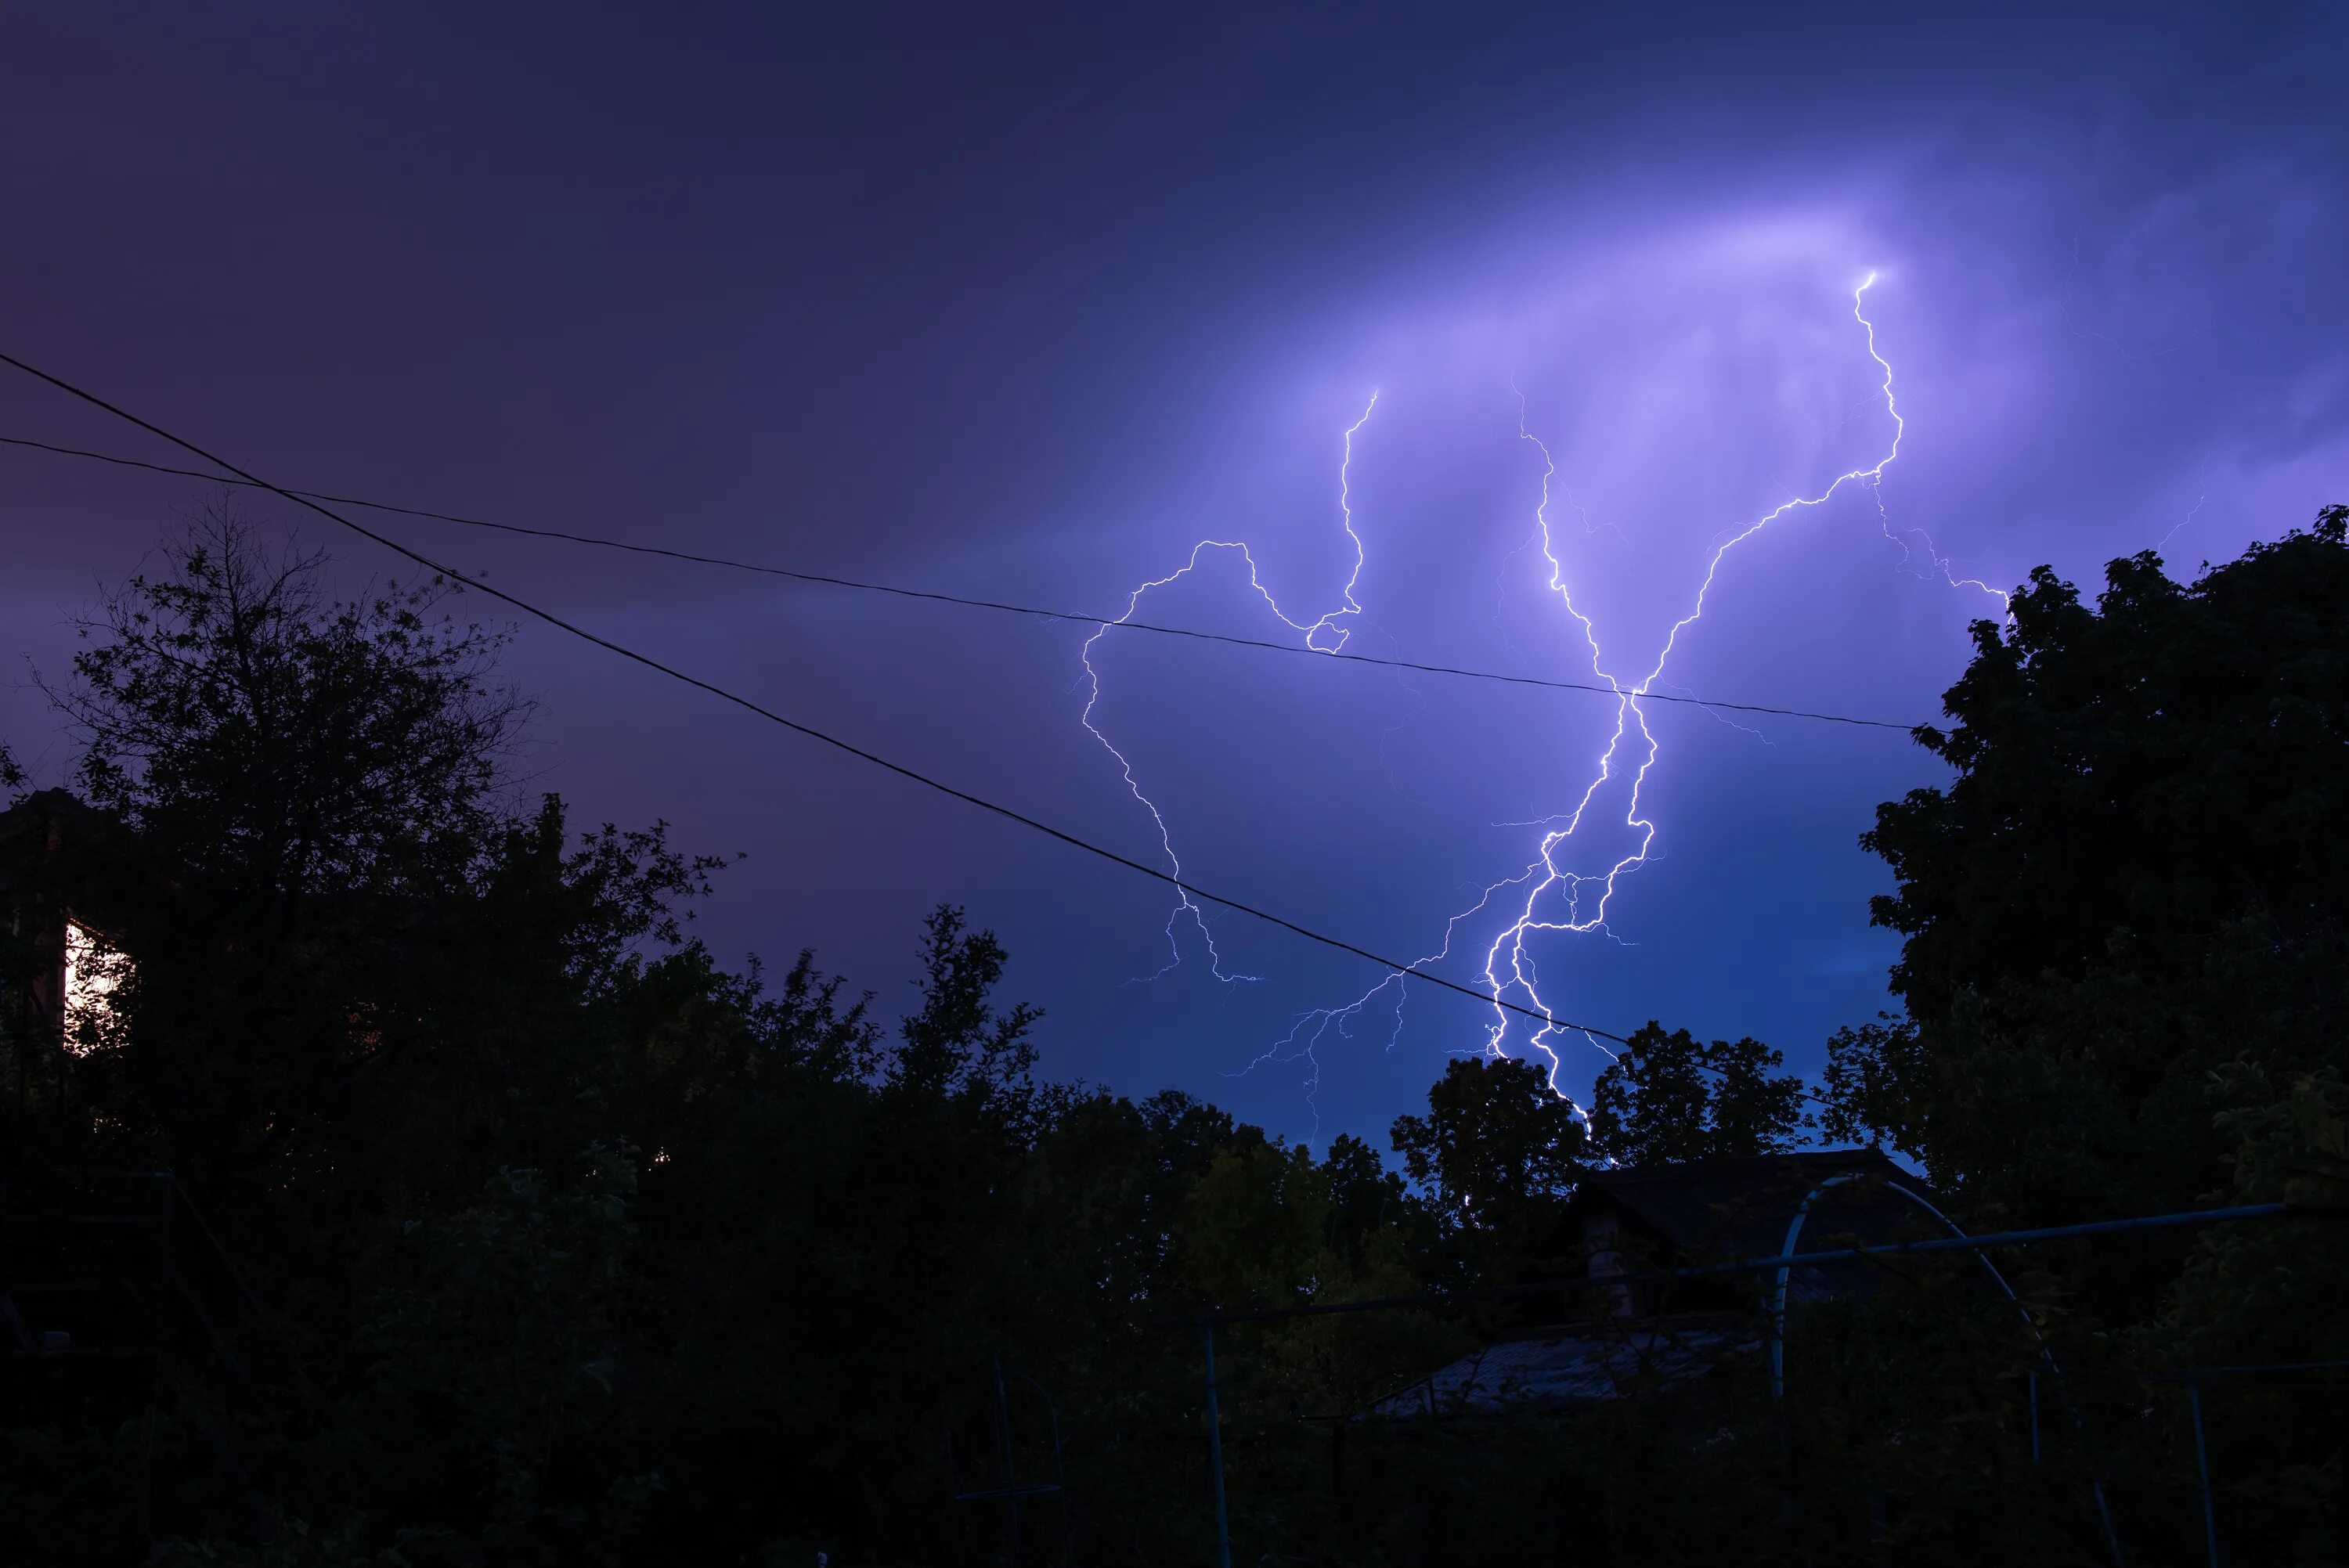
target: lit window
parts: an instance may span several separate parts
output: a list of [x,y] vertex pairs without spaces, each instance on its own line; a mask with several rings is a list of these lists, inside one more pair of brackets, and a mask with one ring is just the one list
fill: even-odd
[[120,954],[110,952],[101,939],[80,923],[68,921],[67,930],[64,978],[65,1048],[79,1055],[94,1044],[94,1035],[105,1017],[109,995],[116,989],[126,965]]

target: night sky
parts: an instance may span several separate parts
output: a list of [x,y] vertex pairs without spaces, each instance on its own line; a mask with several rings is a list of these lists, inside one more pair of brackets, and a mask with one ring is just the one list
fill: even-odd
[[[2183,574],[2349,498],[2349,14],[2334,6],[1760,8],[1158,9],[155,6],[13,5],[0,20],[0,345],[285,483],[983,596],[1112,614],[1206,540],[1246,541],[1281,613],[1359,653],[1588,680],[1592,652],[1548,581],[1536,524],[1549,451],[1551,547],[1612,673],[1645,675],[1725,537],[1888,453],[1895,429],[1853,301],[1860,282],[1906,427],[1896,460],[1731,548],[1654,689],[1907,721],[1933,719],[1977,618],[2037,563],[2091,583],[2108,557],[2155,546]],[[536,625],[510,666],[543,707],[522,769],[594,821],[668,819],[688,847],[743,852],[698,927],[729,963],[801,949],[903,1006],[920,913],[951,899],[1010,946],[1012,992],[1045,1006],[1044,1068],[1136,1093],[1177,1085],[1295,1137],[1382,1131],[1456,1051],[1482,1048],[1491,1015],[1432,987],[1376,1000],[1305,1059],[1267,1059],[1300,1016],[1376,985],[1378,970],[1232,915],[1209,919],[1228,985],[1165,889],[869,769]],[[1112,632],[1098,647],[1096,726],[1122,749],[1196,881],[1379,951],[1416,957],[1583,799],[1618,717],[1614,701]],[[1618,882],[1604,931],[1542,934],[1526,950],[1558,1013],[1625,1033],[1644,1021],[1766,1039],[1809,1069],[1832,1029],[1876,1013],[1895,941],[1866,922],[1884,870],[1856,847],[1876,803],[1940,775],[1900,733],[1651,704],[1650,862]],[[1084,627],[896,602],[395,518],[387,530],[602,632],[868,748],[1142,859],[1161,858],[1156,826],[1085,726]],[[203,486],[0,449],[0,651],[61,666],[65,616],[139,563]],[[1143,602],[1145,618],[1298,644],[1225,551]],[[0,432],[178,461],[169,449],[20,377],[0,379]],[[1602,783],[1559,863],[1592,874],[1635,848],[1623,779]],[[0,689],[0,731],[49,784],[67,755],[36,692]],[[347,585],[401,563],[312,518]],[[1477,916],[1439,972],[1470,980],[1500,922]],[[1604,1058],[1566,1041],[1558,1082],[1580,1091]]]

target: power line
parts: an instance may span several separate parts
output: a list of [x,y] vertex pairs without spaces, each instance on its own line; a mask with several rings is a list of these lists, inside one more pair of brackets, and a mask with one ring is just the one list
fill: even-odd
[[778,725],[929,789],[1010,820],[1092,855],[1329,947],[1375,963],[1394,975],[1416,978],[1554,1027],[1629,1045],[1628,1037],[1588,1026],[1564,1021],[1393,960],[1240,901],[1206,891],[1174,875],[1086,841],[999,803],[968,792],[770,709],[748,698],[589,631],[508,592],[465,574],[346,517],[305,495],[276,486],[212,453],[89,392],[3,352],[1,361],[226,470],[245,484],[281,496],[441,575],[477,590],[605,650],[711,695]]
[[[1658,1284],[1934,1253],[2033,1244],[2102,1235],[2280,1218],[2349,1218],[2349,1208],[2323,1203],[2271,1202],[1994,1233],[1983,1233],[1874,1245],[1850,1245],[1802,1253],[1782,1253],[1767,1256],[1596,1277],[1605,1286]],[[1586,1275],[1402,1296],[1201,1313],[1151,1320],[1145,1326],[1156,1328],[1283,1320],[1392,1310],[1441,1309],[1456,1304],[1566,1292],[1590,1286],[1595,1276]],[[2347,1362],[2280,1364],[2275,1370],[2344,1366]],[[2255,1371],[2268,1368],[2208,1368],[2211,1371]],[[2166,1380],[2157,1373],[2140,1381]]]
[[[1630,695],[1616,686],[1559,680],[1338,651],[1068,611],[1054,610],[792,569],[558,530],[531,527],[317,491],[283,489],[255,480],[223,480],[218,475],[15,437],[0,436],[1,444],[176,476],[267,490],[304,503],[330,502],[512,534],[554,540],[762,574],[809,583],[1062,622],[1144,632],[1255,649],[1494,683],[1619,696]],[[1647,692],[1637,694],[1640,701],[1679,704],[1906,732],[1920,727],[1912,724],[1765,705],[1720,701],[1688,696]]]

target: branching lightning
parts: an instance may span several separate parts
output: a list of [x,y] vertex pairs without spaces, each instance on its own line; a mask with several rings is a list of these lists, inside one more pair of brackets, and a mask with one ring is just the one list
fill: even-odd
[[[1930,581],[1939,581],[1951,587],[1975,590],[1999,602],[2002,618],[2012,614],[2012,592],[2000,589],[1979,578],[1961,578],[1954,575],[1951,559],[1940,555],[1930,537],[1923,530],[1911,526],[1896,530],[1882,501],[1879,487],[1871,487],[1884,536],[1900,548],[1903,555],[1898,568]],[[1925,568],[1917,566],[1917,555],[1903,535],[1910,535],[1922,542]]]
[[2207,469],[2207,464],[2198,480],[2198,496],[2194,505],[2180,521],[2170,528],[2154,548],[2157,552],[2166,550],[2176,534],[2192,524],[2208,500]]
[[[1715,542],[1690,610],[1671,625],[1651,666],[1630,681],[1609,667],[1591,617],[1577,606],[1548,517],[1556,465],[1550,450],[1522,421],[1519,435],[1541,454],[1543,473],[1536,516],[1537,534],[1551,572],[1547,584],[1579,630],[1595,674],[1617,692],[1615,724],[1582,796],[1562,822],[1545,830],[1534,861],[1518,875],[1487,890],[1479,908],[1504,887],[1522,888],[1513,917],[1485,949],[1482,976],[1496,1005],[1485,1047],[1489,1055],[1504,1055],[1512,1015],[1496,1004],[1509,999],[1554,1020],[1528,942],[1535,934],[1605,933],[1609,908],[1622,878],[1649,861],[1658,830],[1642,813],[1641,794],[1660,753],[1640,699],[1660,683],[1682,633],[1700,620],[1723,561],[1733,550],[1790,513],[1824,505],[1847,485],[1878,486],[1886,470],[1898,458],[1906,426],[1894,396],[1892,367],[1878,349],[1873,322],[1865,315],[1865,296],[1877,279],[1872,273],[1853,293],[1853,315],[1866,332],[1868,353],[1882,373],[1881,392],[1894,434],[1885,455],[1871,466],[1847,470],[1814,495],[1794,497]],[[1620,779],[1629,779],[1621,822],[1633,835],[1632,847],[1599,873],[1578,872],[1563,862],[1602,789]],[[1560,1026],[1547,1023],[1532,1030],[1525,1045],[1548,1060],[1553,1088],[1563,1064],[1553,1043]]]
[[[1497,905],[1511,913],[1507,922],[1485,947],[1482,978],[1495,1005],[1484,1047],[1490,1056],[1506,1055],[1512,1014],[1500,1004],[1512,1001],[1554,1021],[1530,942],[1539,934],[1608,934],[1608,911],[1622,878],[1648,862],[1654,851],[1657,826],[1642,813],[1640,796],[1660,751],[1640,699],[1660,684],[1682,633],[1700,619],[1725,557],[1739,545],[1794,511],[1822,506],[1848,485],[1876,487],[1897,457],[1906,427],[1894,395],[1892,367],[1878,350],[1873,323],[1865,314],[1866,294],[1877,279],[1872,273],[1853,294],[1853,315],[1867,335],[1868,353],[1882,373],[1881,392],[1894,434],[1885,455],[1872,465],[1841,473],[1816,495],[1794,497],[1715,542],[1690,611],[1671,625],[1651,666],[1630,679],[1611,669],[1591,617],[1578,607],[1557,547],[1549,513],[1557,469],[1550,449],[1525,425],[1521,396],[1519,438],[1534,446],[1544,464],[1534,533],[1550,570],[1547,584],[1578,630],[1594,674],[1617,694],[1614,724],[1582,794],[1569,811],[1544,820],[1535,857],[1516,874],[1487,886],[1472,903],[1447,921],[1442,945],[1405,971],[1394,972],[1349,1004],[1309,1013],[1258,1061],[1306,1057],[1309,1063],[1309,1089],[1319,1081],[1317,1046],[1333,1031],[1344,1037],[1357,1019],[1392,992],[1392,1041],[1400,1031],[1410,972],[1448,958],[1461,926]],[[1566,862],[1603,790],[1619,782],[1629,784],[1620,823],[1632,833],[1631,847],[1598,872],[1578,872]],[[1564,1065],[1554,1042],[1563,1026],[1551,1021],[1533,1029],[1523,1044],[1547,1059],[1553,1089]],[[1588,515],[1577,504],[1588,531]]]
[[[1483,947],[1482,980],[1494,1006],[1483,1052],[1496,1057],[1524,1050],[1546,1057],[1551,1087],[1564,1096],[1557,1037],[1570,1028],[1557,1020],[1531,946],[1542,935],[1615,934],[1607,927],[1609,910],[1623,879],[1653,858],[1658,828],[1642,811],[1641,794],[1660,755],[1641,699],[1659,687],[1683,633],[1701,619],[1723,562],[1734,550],[1790,514],[1823,506],[1848,487],[1866,487],[1875,500],[1885,535],[1902,546],[1904,567],[1915,558],[1883,511],[1882,477],[1899,457],[1906,425],[1895,397],[1893,367],[1879,351],[1865,303],[1878,277],[1870,273],[1852,294],[1852,315],[1866,335],[1867,352],[1881,373],[1880,397],[1892,428],[1889,444],[1875,463],[1839,474],[1815,494],[1794,496],[1715,541],[1687,614],[1671,624],[1651,665],[1628,673],[1604,652],[1593,618],[1577,604],[1550,517],[1554,490],[1578,516],[1585,533],[1598,526],[1559,480],[1551,449],[1526,425],[1522,393],[1518,435],[1541,456],[1542,472],[1532,538],[1550,568],[1547,585],[1578,630],[1594,674],[1615,694],[1615,722],[1572,809],[1521,825],[1541,829],[1534,856],[1520,871],[1488,885],[1447,921],[1437,950],[1385,976],[1347,1004],[1308,1011],[1246,1069],[1278,1061],[1306,1061],[1309,1101],[1319,1081],[1319,1047],[1332,1037],[1350,1037],[1358,1023],[1373,1015],[1386,1022],[1388,1047],[1400,1038],[1411,975],[1450,959],[1464,930],[1497,911],[1506,921]],[[1336,624],[1361,611],[1354,597],[1364,557],[1350,510],[1350,471],[1354,438],[1376,406],[1376,397],[1346,434],[1339,506],[1356,559],[1338,608],[1309,623],[1292,617],[1267,592],[1245,542],[1201,541],[1180,569],[1135,589],[1125,614],[1130,618],[1146,593],[1195,571],[1208,551],[1237,550],[1248,565],[1250,585],[1286,624],[1305,634],[1308,647],[1331,653],[1343,645],[1348,631]],[[1084,645],[1084,667],[1092,687],[1084,710],[1084,725],[1120,764],[1129,789],[1158,828],[1163,851],[1179,877],[1181,869],[1164,815],[1136,782],[1130,762],[1092,722],[1101,687],[1090,656],[1104,627]],[[1604,869],[1577,871],[1569,861],[1587,847],[1584,828],[1609,819],[1619,808],[1600,803],[1619,795],[1629,850],[1598,854]],[[1181,923],[1196,925],[1218,980],[1256,978],[1226,973],[1199,907],[1184,892],[1166,923],[1172,967],[1182,960]],[[1956,578],[1926,539],[1924,551],[1935,575],[1955,586],[1975,588],[2006,603],[2008,595],[1979,580]],[[1548,1020],[1513,1041],[1511,1004]]]
[[1236,552],[1247,567],[1249,586],[1283,624],[1304,634],[1306,645],[1316,652],[1335,653],[1344,648],[1353,628],[1338,624],[1362,612],[1355,594],[1366,560],[1363,543],[1354,526],[1350,502],[1350,470],[1355,436],[1371,418],[1379,399],[1374,390],[1360,417],[1344,431],[1338,502],[1342,528],[1353,548],[1353,564],[1335,608],[1307,623],[1290,615],[1264,584],[1257,561],[1246,541],[1202,540],[1195,544],[1184,564],[1172,573],[1136,586],[1117,622],[1098,626],[1083,645],[1081,656],[1089,691],[1080,721],[1117,763],[1129,791],[1149,814],[1156,830],[1164,859],[1176,880],[1177,901],[1165,923],[1170,959],[1155,975],[1162,975],[1181,963],[1183,955],[1179,929],[1185,923],[1195,928],[1205,946],[1212,974],[1221,982],[1255,981],[1262,977],[1226,971],[1205,913],[1182,883],[1183,868],[1162,810],[1142,789],[1130,760],[1093,721],[1102,695],[1100,676],[1092,659],[1096,645],[1111,628],[1133,618],[1147,594],[1194,573],[1210,552]]

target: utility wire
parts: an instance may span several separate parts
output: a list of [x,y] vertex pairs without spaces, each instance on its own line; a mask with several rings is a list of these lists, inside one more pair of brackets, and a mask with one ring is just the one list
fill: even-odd
[[[1995,1233],[1982,1233],[1876,1245],[1857,1245],[1597,1277],[1605,1285],[1656,1284],[1932,1253],[2027,1245],[2106,1234],[2282,1218],[2349,1218],[2343,1205],[2271,1202]],[[1565,1292],[1590,1286],[1595,1276],[1586,1275],[1402,1296],[1309,1304],[1283,1307],[1208,1311],[1151,1320],[1144,1327],[1169,1328],[1214,1324],[1273,1321],[1402,1309],[1440,1309],[1455,1304]],[[2316,1369],[2349,1366],[2349,1361],[2279,1364],[2274,1370]],[[2180,1380],[2182,1374],[2141,1375],[2139,1381]],[[2201,1370],[2251,1372],[2268,1368],[2242,1367]]]
[[[1094,856],[1319,944],[1374,963],[1395,975],[1415,978],[1553,1027],[1629,1045],[1626,1036],[1568,1021],[1496,997],[1317,931],[1238,900],[1214,893],[1173,874],[1077,837],[1012,809],[966,791],[781,715],[746,697],[597,634],[503,590],[440,563],[402,543],[351,520],[303,493],[284,489],[95,395],[1,351],[0,361],[217,466],[248,486],[264,490],[300,505],[431,571],[479,591],[606,651],[713,696],[767,720],[934,790],[1006,819]],[[218,475],[197,474],[192,477],[217,480]]]
[[223,480],[218,475],[15,437],[0,436],[1,444],[181,477],[265,489],[300,502],[329,502],[529,537],[549,539],[758,573],[810,583],[1075,624],[1138,631],[1256,649],[1495,683],[1619,696],[1636,696],[1640,701],[1671,703],[1912,733],[1919,726],[1887,720],[1654,692],[1630,693],[1617,686],[1552,679],[1336,651],[1074,612],[1054,610],[819,573],[558,530],[529,527],[322,492],[281,489],[257,480]]

